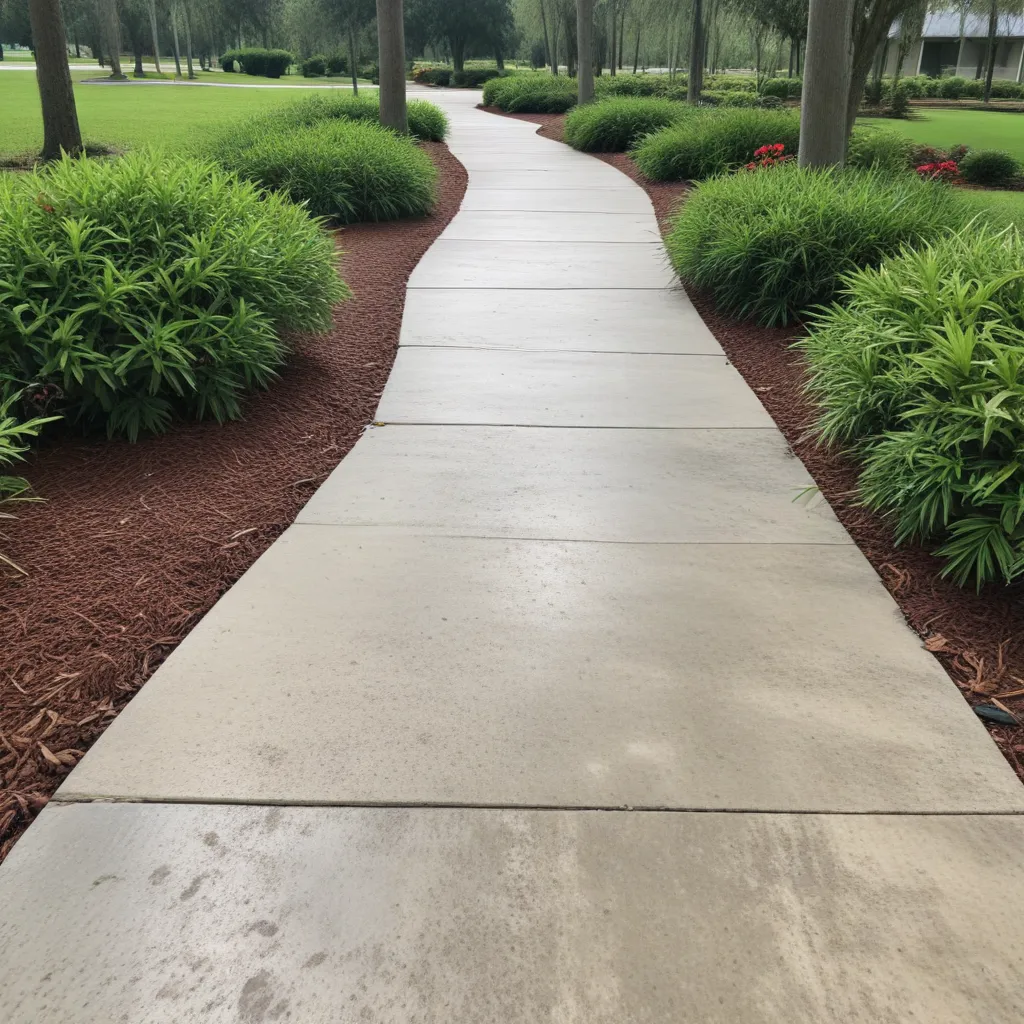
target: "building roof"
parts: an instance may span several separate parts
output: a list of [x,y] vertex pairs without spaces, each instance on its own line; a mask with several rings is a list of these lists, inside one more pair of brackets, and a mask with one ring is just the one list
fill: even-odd
[[[922,39],[958,39],[961,33],[959,13],[955,11],[928,13],[925,19]],[[1000,14],[998,21],[998,34],[1000,38],[1009,38],[1024,37],[1024,15]],[[968,38],[983,38],[988,36],[988,14],[970,14],[966,19],[964,27],[964,35]],[[890,38],[898,36],[900,23],[896,22],[890,32]]]

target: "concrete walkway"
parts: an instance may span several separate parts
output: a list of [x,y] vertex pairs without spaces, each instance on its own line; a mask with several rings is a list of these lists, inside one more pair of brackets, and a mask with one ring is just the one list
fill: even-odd
[[452,148],[471,172],[465,207],[413,274],[397,362],[373,426],[283,536],[208,615],[92,749],[0,870],[0,1014],[7,1024],[274,1021],[400,1024],[906,1024],[1007,1024],[1024,1018],[1023,790],[946,675],[925,651],[828,508],[792,501],[809,478],[669,274],[646,195],[611,167],[536,136],[534,126],[475,111],[476,93],[432,93],[453,114]]

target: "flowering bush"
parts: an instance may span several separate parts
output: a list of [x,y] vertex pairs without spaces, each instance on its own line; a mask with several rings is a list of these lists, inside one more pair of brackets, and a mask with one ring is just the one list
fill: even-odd
[[785,144],[781,143],[763,146],[754,151],[754,161],[746,165],[746,170],[766,169],[780,165],[794,159],[793,155],[785,153]]
[[924,164],[916,167],[916,172],[921,178],[933,180],[950,182],[956,180],[959,176],[959,167],[956,161],[948,159],[937,162]]

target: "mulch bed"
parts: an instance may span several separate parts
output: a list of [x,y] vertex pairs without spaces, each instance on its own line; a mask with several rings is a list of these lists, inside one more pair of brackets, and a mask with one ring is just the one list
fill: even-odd
[[437,210],[428,219],[348,227],[339,233],[343,275],[356,296],[335,311],[333,331],[324,338],[293,338],[296,352],[271,390],[248,399],[243,420],[222,426],[215,423],[178,424],[171,433],[134,444],[68,437],[52,440],[32,457],[24,472],[45,502],[16,508],[19,518],[0,533],[0,548],[28,575],[0,582],[0,861],[69,771],[144,682],[217,600],[283,531],[372,420],[395,357],[409,273],[460,207],[468,175],[443,144],[424,144],[440,172]]
[[[868,558],[911,626],[937,658],[971,704],[989,703],[993,696],[1024,721],[1024,588],[989,585],[980,595],[939,578],[941,563],[920,546],[896,547],[891,529],[883,518],[857,505],[857,465],[841,453],[819,448],[808,435],[815,419],[815,408],[803,394],[804,360],[788,346],[800,335],[799,328],[769,329],[718,314],[708,295],[690,294],[698,311],[730,359],[762,402],[862,552]],[[594,154],[620,170],[644,188],[652,201],[663,233],[689,190],[688,184],[651,182],[640,173],[632,159],[626,154]],[[1024,728],[987,725],[988,730],[1014,770],[1024,781]],[[521,114],[505,115],[540,124],[539,135],[561,142],[565,115]],[[915,709],[908,706],[905,713],[912,718]],[[1018,690],[1016,697],[998,697]]]

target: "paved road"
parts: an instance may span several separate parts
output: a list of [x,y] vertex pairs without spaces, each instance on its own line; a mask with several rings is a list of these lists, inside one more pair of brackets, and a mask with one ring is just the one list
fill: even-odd
[[669,274],[647,196],[609,166],[537,137],[530,125],[477,112],[472,93],[434,93],[453,113],[452,148],[471,172],[464,208],[412,275],[398,358],[373,426],[278,542],[213,609],[88,754],[0,870],[0,1001],[8,1024],[273,1021],[411,1024],[854,1024],[1004,1024],[1024,1018],[1023,789],[826,506],[792,501],[809,478]]

